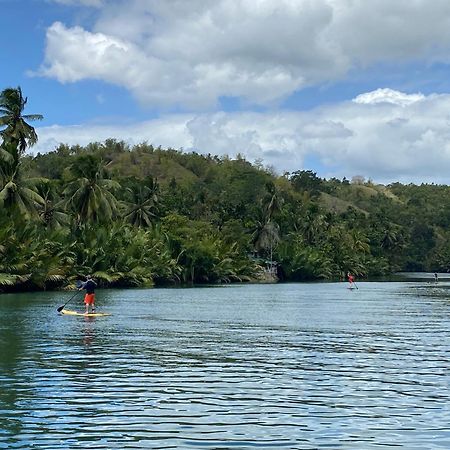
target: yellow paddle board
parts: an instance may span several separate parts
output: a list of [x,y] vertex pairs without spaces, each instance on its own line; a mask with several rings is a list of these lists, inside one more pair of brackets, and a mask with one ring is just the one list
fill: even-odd
[[81,313],[76,311],[64,309],[62,311],[61,309],[61,314],[78,316],[91,317],[98,317],[109,316],[112,314],[106,313]]

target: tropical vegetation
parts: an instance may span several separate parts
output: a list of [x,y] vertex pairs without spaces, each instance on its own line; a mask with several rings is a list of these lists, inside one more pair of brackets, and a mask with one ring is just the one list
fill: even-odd
[[24,114],[27,102],[20,88],[7,88],[0,93],[0,290],[52,289],[68,287],[87,274],[92,274],[103,286],[147,286],[171,283],[217,283],[259,281],[269,271],[275,272],[278,279],[289,281],[342,279],[348,271],[360,277],[385,276],[397,271],[448,271],[450,267],[450,187],[432,184],[406,185],[394,183],[384,187],[358,177],[352,180],[322,179],[310,170],[300,170],[280,175],[258,163],[252,164],[240,155],[236,157],[208,155],[158,147],[146,143],[130,146],[124,142],[112,139],[83,146],[61,144],[49,153],[33,155],[26,151],[37,142],[38,136],[29,122],[42,119],[40,114]]

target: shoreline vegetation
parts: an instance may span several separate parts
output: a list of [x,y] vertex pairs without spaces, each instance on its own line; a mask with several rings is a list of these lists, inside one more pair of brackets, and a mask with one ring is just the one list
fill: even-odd
[[384,186],[358,176],[351,179],[322,179],[313,171],[301,169],[280,175],[260,162],[249,162],[242,156],[230,157],[160,148],[145,142],[131,146],[120,140],[111,139],[82,146],[61,144],[48,153],[32,155],[26,152],[39,139],[29,121],[42,119],[40,114],[24,114],[27,101],[19,88],[6,88],[0,95],[0,292],[67,289],[88,274],[94,276],[101,287],[135,287],[213,283],[342,280],[349,271],[359,279],[388,276],[397,272],[447,272],[450,267],[450,187],[443,185],[425,184],[419,185],[394,183]]

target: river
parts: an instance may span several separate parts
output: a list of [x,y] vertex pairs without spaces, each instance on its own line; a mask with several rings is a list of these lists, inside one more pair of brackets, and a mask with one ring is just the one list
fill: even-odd
[[[173,289],[98,290],[97,308],[112,313],[110,317],[92,318],[59,315],[56,310],[72,293],[52,292],[0,295],[0,448],[15,449],[272,449],[393,449],[450,449],[450,289],[450,283],[405,282],[358,282],[358,290],[348,290],[345,283],[317,283],[227,286]],[[71,303],[81,310],[81,295]]]

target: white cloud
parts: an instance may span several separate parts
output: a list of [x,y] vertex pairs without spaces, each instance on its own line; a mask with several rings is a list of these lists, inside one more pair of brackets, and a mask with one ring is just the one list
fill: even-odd
[[[94,78],[101,79],[107,76],[111,82],[119,82],[123,80],[124,72],[133,73],[128,68],[127,56],[131,53],[139,53],[137,49],[119,39],[114,38],[100,33],[92,34],[79,27],[75,27],[69,31],[62,23],[56,22],[47,31],[48,42],[46,59],[54,60],[59,59],[57,63],[52,64],[51,68],[42,69],[41,75],[53,76],[63,83],[79,81],[85,78]],[[65,64],[72,59],[76,60],[76,64]],[[63,41],[63,47],[60,46]]]
[[95,12],[95,25],[90,29],[56,22],[48,28],[44,62],[37,73],[67,83],[90,79],[102,80],[126,88],[142,103],[204,112],[164,116],[159,119],[128,126],[81,125],[72,127],[45,127],[38,129],[40,140],[35,151],[49,151],[61,142],[86,144],[112,137],[125,140],[132,144],[146,140],[156,145],[197,150],[204,153],[235,155],[240,152],[253,161],[260,158],[280,171],[302,169],[307,161],[319,161],[318,170],[321,176],[351,177],[357,174],[382,182],[450,182],[450,95],[409,94],[389,89],[380,89],[360,95],[350,101],[302,112],[272,111],[263,113],[247,112],[211,112],[220,97],[236,97],[254,104],[270,105],[304,87],[340,80],[351,70],[378,64],[450,63],[450,3],[446,0],[379,0],[372,2],[360,0],[170,0],[53,0],[65,4],[100,7]]
[[367,93],[362,94],[357,96],[353,101],[356,103],[368,104],[387,103],[391,103],[396,105],[405,106],[409,105],[416,102],[424,99],[425,97],[422,93],[412,94],[406,94],[401,92],[386,88],[381,88],[374,91]]
[[122,140],[132,145],[145,141],[166,147],[178,148],[189,143],[193,140],[186,129],[186,124],[187,116],[172,115],[162,119],[157,119],[130,125],[102,125],[90,124],[67,126],[62,126],[36,127],[39,138],[38,143],[30,150],[34,154],[39,152],[44,153],[53,150],[61,143],[66,143],[70,145],[86,145],[92,142],[101,142],[109,138],[115,138],[118,140]]
[[[450,95],[432,95],[412,103],[358,103],[350,101],[305,112],[232,113],[192,114],[168,115],[159,119],[129,126],[106,126],[90,125],[71,127],[45,127],[37,129],[40,141],[34,151],[47,151],[54,148],[56,142],[87,144],[93,141],[101,141],[111,137],[124,140],[132,144],[144,141],[165,147],[182,148],[207,153],[233,156],[242,152],[251,162],[262,157],[264,164],[274,166],[279,172],[313,168],[322,176],[350,177],[359,174],[378,182],[421,182],[450,183]],[[320,168],[306,167],[304,162],[312,159],[320,161]],[[397,92],[394,97],[402,98],[404,94]],[[376,93],[368,93],[367,97],[376,97]]]
[[141,102],[156,105],[179,105],[193,109],[211,107],[222,96],[239,97],[256,104],[268,104],[281,99],[304,87],[340,79],[352,68],[387,62],[450,62],[450,3],[446,0],[395,0],[379,0],[372,2],[356,0],[193,0],[186,2],[176,0],[118,0],[104,3],[95,26],[91,30],[55,23],[48,29],[45,59],[39,73],[63,82],[72,82],[90,78],[99,79],[128,88]]

